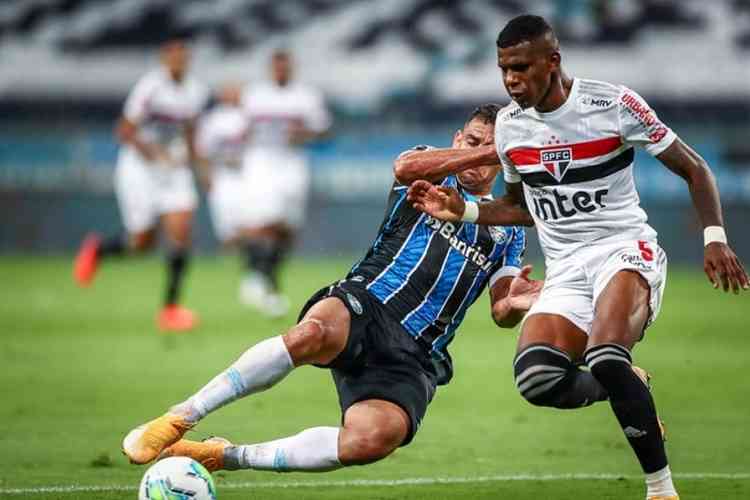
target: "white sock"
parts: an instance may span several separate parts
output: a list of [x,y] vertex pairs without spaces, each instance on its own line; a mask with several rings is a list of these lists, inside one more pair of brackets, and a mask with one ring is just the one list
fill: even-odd
[[330,471],[343,467],[338,458],[338,440],[340,429],[336,427],[316,427],[305,430],[298,434],[293,436],[259,444],[233,446],[226,449],[224,456],[224,466],[229,470],[245,469],[266,470],[281,472],[299,471],[316,472]]
[[677,493],[672,481],[671,471],[668,465],[662,469],[653,473],[646,474],[647,497],[660,496],[677,496]]
[[281,336],[277,336],[265,340],[255,345],[242,354],[239,359],[226,370],[214,378],[198,392],[186,401],[172,408],[170,412],[185,414],[189,422],[197,422],[211,412],[239,398],[268,389],[284,378],[294,367],[293,362]]

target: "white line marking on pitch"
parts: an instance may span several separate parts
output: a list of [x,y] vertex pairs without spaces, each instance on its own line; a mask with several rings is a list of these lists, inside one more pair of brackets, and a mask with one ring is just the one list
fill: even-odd
[[[398,479],[366,479],[313,481],[263,482],[239,482],[217,483],[218,489],[288,488],[329,487],[364,487],[451,484],[521,481],[603,480],[629,479],[633,480],[642,479],[643,475],[595,474],[553,474],[545,475],[520,474],[516,475],[497,475],[466,477],[421,477]],[[137,485],[94,485],[90,486],[80,485],[63,485],[55,486],[20,488],[0,488],[0,495],[29,495],[45,493],[104,492],[111,491],[137,491]],[[675,479],[696,480],[718,479],[739,480],[750,480],[750,473],[678,473],[673,475]]]

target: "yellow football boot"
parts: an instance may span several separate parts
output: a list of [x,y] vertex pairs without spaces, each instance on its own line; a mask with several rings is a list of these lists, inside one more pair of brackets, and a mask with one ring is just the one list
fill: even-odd
[[233,444],[229,441],[219,437],[213,437],[200,442],[192,441],[184,439],[178,441],[171,446],[167,448],[159,455],[159,459],[175,456],[183,456],[188,457],[200,463],[211,473],[224,468],[224,449]]
[[679,500],[679,496],[652,496],[647,498],[647,500]]
[[167,413],[160,417],[135,428],[127,434],[122,443],[122,451],[133,464],[145,464],[153,460],[167,447],[180,440],[186,432],[192,428],[194,424],[188,423],[182,415]]

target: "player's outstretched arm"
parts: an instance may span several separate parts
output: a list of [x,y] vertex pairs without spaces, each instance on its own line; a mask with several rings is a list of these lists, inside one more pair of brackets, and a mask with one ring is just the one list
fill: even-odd
[[544,285],[544,280],[533,280],[529,278],[533,269],[531,265],[526,265],[522,269],[520,274],[515,277],[505,277],[498,280],[491,289],[492,309],[492,317],[496,324],[503,328],[511,328],[517,325],[538,298]]
[[487,145],[473,148],[462,149],[458,148],[418,150],[411,151],[398,157],[394,162],[393,169],[396,180],[403,185],[409,185],[418,180],[425,180],[432,183],[465,170],[481,166],[498,164],[499,160],[494,145]]
[[172,162],[166,151],[160,145],[143,141],[139,136],[138,132],[139,128],[137,124],[123,116],[118,123],[115,131],[118,141],[122,144],[128,144],[134,147],[147,161],[160,162],[168,164]]
[[464,221],[493,226],[508,225],[515,225],[532,226],[534,222],[524,204],[517,202],[519,195],[523,200],[523,193],[519,194],[513,190],[520,190],[520,185],[515,186],[508,183],[509,193],[504,197],[488,202],[476,204],[468,210],[472,213],[467,213],[467,205],[463,198],[455,189],[438,186],[424,180],[417,180],[411,184],[406,197],[416,209],[426,213],[438,219],[454,222]]
[[715,289],[721,285],[726,293],[730,288],[737,294],[741,288],[746,290],[750,288],[748,276],[741,262],[727,243],[723,222],[719,193],[714,177],[706,161],[694,150],[677,138],[669,147],[657,156],[664,165],[687,182],[693,203],[697,211],[704,230],[705,247],[704,252],[704,270]]

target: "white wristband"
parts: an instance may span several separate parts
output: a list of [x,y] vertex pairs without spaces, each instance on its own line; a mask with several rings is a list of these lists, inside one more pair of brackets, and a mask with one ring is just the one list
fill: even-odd
[[460,221],[474,223],[478,220],[479,216],[479,207],[477,203],[472,201],[465,201],[465,209]]
[[704,247],[713,242],[720,242],[726,244],[727,240],[726,234],[724,228],[720,226],[709,226],[704,229]]

